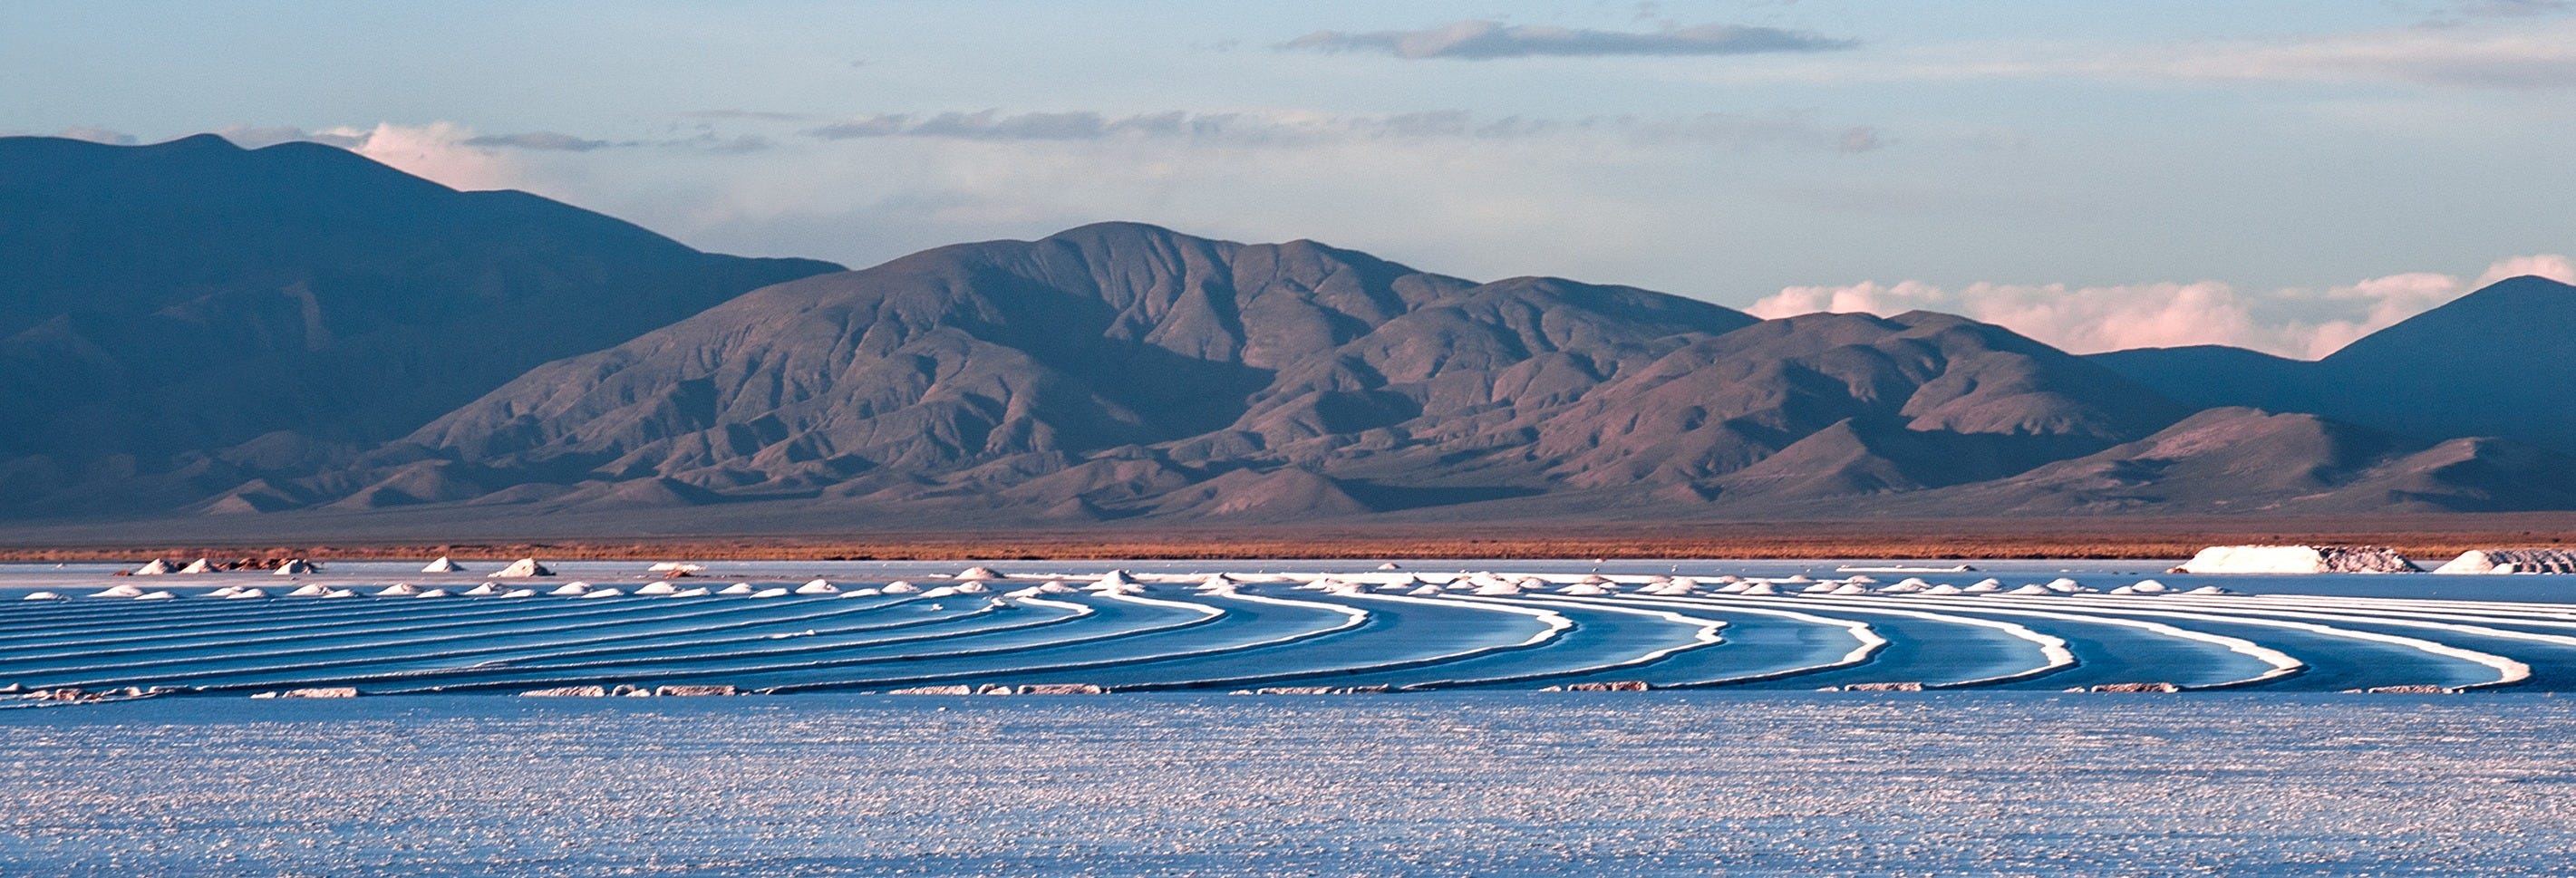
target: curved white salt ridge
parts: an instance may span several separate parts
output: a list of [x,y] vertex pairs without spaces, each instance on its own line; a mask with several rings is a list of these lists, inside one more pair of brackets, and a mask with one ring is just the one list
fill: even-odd
[[2041,676],[2075,666],[2078,660],[2063,638],[2043,633],[2016,623],[1951,614],[1927,612],[1879,599],[1866,601],[1835,601],[1836,608],[1850,608],[1853,612],[1876,613],[1938,622],[1988,628],[2039,646],[2044,662],[2035,668],[1982,678],[1929,685],[1925,688],[1963,688],[1998,684]]
[[836,594],[842,591],[838,587],[826,580],[818,578],[803,584],[794,589],[794,593],[803,595],[822,594]]
[[655,573],[693,573],[702,572],[707,568],[700,564],[684,562],[659,562],[648,567],[648,572]]
[[1588,609],[1626,614],[1651,616],[1675,623],[1695,626],[1691,643],[1676,645],[1648,652],[1624,661],[1590,667],[1574,673],[1553,672],[1546,675],[1551,677],[1564,676],[1648,665],[1680,652],[1724,643],[1721,631],[1730,624],[1724,620],[1685,615],[1677,612],[1627,605],[1612,599],[1589,600],[1567,599],[1540,596],[1536,599],[1582,606]]
[[139,600],[164,600],[175,599],[178,595],[166,590],[159,590],[137,595],[132,599]]
[[784,587],[772,587],[751,592],[748,597],[760,599],[783,597],[789,594],[790,590]]
[[1561,587],[1555,590],[1554,594],[1574,596],[1600,596],[1612,593],[1596,584],[1579,583]]
[[586,583],[575,582],[563,585],[551,590],[548,594],[554,596],[580,596],[590,589]]
[[611,587],[602,587],[579,594],[578,597],[582,599],[594,599],[619,597],[622,593],[619,589]]
[[66,600],[64,596],[58,593],[50,591],[34,591],[25,596],[22,600]]
[[1365,600],[1477,609],[1528,616],[1541,622],[1544,628],[1522,643],[1497,648],[1504,649],[1517,649],[1535,646],[1551,641],[1575,627],[1572,620],[1552,611],[1497,602],[1455,598],[1426,598],[1397,595],[1363,594],[1353,596]]
[[1828,594],[1839,596],[1859,595],[1871,593],[1865,585],[1856,582],[1846,584],[1831,590]]
[[1403,594],[1419,596],[1426,595],[1435,595],[1444,593],[1442,586],[1426,584],[1407,591]]
[[1524,590],[1517,584],[1505,582],[1496,582],[1479,586],[1472,590],[1472,594],[1480,596],[1510,596],[1522,594]]
[[637,595],[651,595],[655,596],[676,594],[680,590],[673,584],[667,581],[653,581],[637,588],[633,593]]
[[1113,589],[1096,592],[1102,598],[1143,605],[1192,611],[1208,617],[1224,616],[1224,611],[1217,607],[1191,602],[1147,597],[1135,590],[1123,589]]
[[2499,671],[2499,680],[2457,687],[2467,689],[2501,686],[2525,681],[2532,675],[2528,664],[2503,656],[2423,639],[2290,621],[2303,619],[2385,625],[2548,644],[2563,647],[2576,647],[2576,637],[2512,630],[2418,618],[2370,616],[2344,613],[2258,608],[2214,607],[2195,607],[2201,614],[2224,620],[2260,624],[2270,622],[2310,629],[2317,633],[2351,637],[2405,646],[2429,653],[2473,662]]
[[879,590],[885,594],[899,594],[916,593],[920,591],[919,587],[909,582],[898,580],[884,586]]
[[1952,604],[1974,612],[2103,624],[2149,631],[2164,636],[2216,645],[2266,664],[2271,670],[2254,677],[2185,688],[2198,689],[2227,688],[2253,684],[2303,672],[2308,666],[2287,653],[2240,638],[2188,629],[2146,620],[2088,613],[2070,613],[2012,607],[1989,601],[1966,603],[1961,599],[1925,601],[1937,605]]
[[758,588],[747,582],[738,582],[714,592],[720,595],[742,595],[754,593]]
[[423,567],[420,572],[427,573],[451,573],[464,572],[465,568],[459,565],[446,556],[441,556]]
[[953,587],[947,587],[943,586],[926,590],[918,594],[919,599],[933,599],[949,597],[960,593]]
[[2214,585],[2205,585],[2182,592],[2187,595],[2221,595],[2234,594],[2230,590]]
[[951,592],[957,594],[984,594],[990,591],[987,583],[980,581],[967,581],[949,587]]
[[1733,611],[1784,618],[1827,627],[1840,628],[1855,639],[1856,646],[1839,659],[1815,665],[1705,682],[1697,685],[1719,685],[1777,679],[1862,664],[1887,645],[1888,641],[1867,624],[1853,620],[1839,619],[1770,606],[1766,602],[1719,598],[1640,597],[1636,599],[1657,604],[1667,604]]

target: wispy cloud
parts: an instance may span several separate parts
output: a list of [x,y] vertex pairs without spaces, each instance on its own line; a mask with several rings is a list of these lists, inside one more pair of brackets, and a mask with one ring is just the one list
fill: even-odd
[[1710,113],[1663,117],[1595,116],[1561,119],[1518,116],[1485,119],[1461,110],[1369,115],[1348,115],[1295,111],[1198,113],[1176,111],[1120,116],[1087,111],[1009,113],[990,109],[974,112],[864,115],[804,130],[806,136],[828,140],[888,138],[938,138],[987,141],[1077,141],[1122,138],[1180,138],[1243,144],[1288,144],[1367,139],[1459,139],[1512,140],[1573,137],[1618,139],[1637,144],[1742,147],[1774,146],[1848,153],[1866,152],[1884,147],[1889,139],[1876,126],[1822,124],[1802,113],[1734,114]]
[[1753,69],[1711,69],[1695,75],[1716,82],[1791,81],[1844,84],[1897,81],[1961,81],[2015,79],[2230,85],[2251,83],[2392,84],[2451,89],[2561,89],[2576,86],[2576,18],[2542,16],[2539,11],[2521,17],[2494,12],[2419,26],[2260,39],[2207,39],[2147,44],[2075,42],[1952,44],[1892,50],[1864,58],[1843,58]]
[[2361,337],[2506,277],[2536,275],[2576,284],[2576,262],[2565,256],[2547,254],[2503,259],[2475,278],[2425,272],[2390,275],[2336,287],[2245,290],[2213,281],[2094,286],[1975,283],[1954,290],[1914,281],[1786,288],[1747,309],[1758,316],[1781,317],[1821,311],[1893,314],[1916,309],[1948,311],[1999,325],[2072,352],[2086,353],[2143,347],[2224,344],[2304,359],[2323,357]]
[[467,145],[553,151],[585,152],[618,145],[609,141],[582,138],[556,132],[541,131],[515,134],[474,136],[464,141]]
[[1490,20],[1467,20],[1421,30],[1351,32],[1323,30],[1280,44],[1282,49],[1382,53],[1406,59],[1486,60],[1529,57],[1630,56],[1704,56],[1788,52],[1815,52],[1853,48],[1857,41],[1831,38],[1811,32],[1757,26],[1710,24],[1635,32],[1569,28],[1539,25],[1512,25]]

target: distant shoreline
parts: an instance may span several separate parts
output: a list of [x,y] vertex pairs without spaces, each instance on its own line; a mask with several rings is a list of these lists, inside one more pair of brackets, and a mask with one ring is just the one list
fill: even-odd
[[2576,513],[2345,518],[2114,518],[1665,523],[1296,525],[1272,527],[876,532],[789,534],[622,534],[611,531],[505,538],[462,534],[449,538],[283,526],[270,533],[190,533],[167,522],[116,527],[34,528],[0,526],[0,561],[122,561],[158,557],[294,556],[319,559],[506,558],[869,560],[1139,560],[1492,558],[1496,559],[1683,558],[1802,559],[2180,559],[2210,544],[2303,544],[2386,545],[2415,560],[2444,560],[2471,549],[2576,545]]

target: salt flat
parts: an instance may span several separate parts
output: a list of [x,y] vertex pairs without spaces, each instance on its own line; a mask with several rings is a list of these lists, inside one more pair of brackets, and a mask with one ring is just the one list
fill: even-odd
[[0,858],[15,875],[429,875],[1210,875],[2189,874],[2558,874],[2576,837],[2576,814],[2562,806],[2576,778],[2576,705],[2541,695],[2454,697],[2217,694],[2188,698],[2017,693],[1546,693],[1485,691],[1325,697],[1148,694],[1100,698],[936,698],[823,694],[771,699],[514,699],[462,696],[314,701],[163,699],[67,710],[0,711]]

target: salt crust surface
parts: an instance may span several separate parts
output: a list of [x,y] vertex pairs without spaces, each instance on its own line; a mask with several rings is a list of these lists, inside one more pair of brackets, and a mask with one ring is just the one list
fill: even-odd
[[1543,694],[1522,692],[1354,697],[1143,696],[1062,700],[833,696],[770,700],[363,699],[325,702],[176,700],[0,714],[0,858],[15,874],[830,875],[945,874],[1199,876],[1265,875],[2200,874],[2560,874],[2575,843],[2576,704],[2541,696],[2111,698],[2073,695]]

